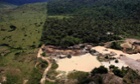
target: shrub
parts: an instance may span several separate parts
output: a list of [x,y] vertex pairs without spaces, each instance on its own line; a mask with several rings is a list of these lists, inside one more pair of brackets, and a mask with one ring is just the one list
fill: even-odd
[[91,71],[92,76],[93,75],[98,74],[103,74],[108,73],[107,67],[106,69],[104,66],[100,66],[99,68],[96,68]]
[[58,68],[58,65],[54,59],[51,69],[53,69],[54,70]]
[[116,60],[115,59],[115,63],[118,63],[120,61]]
[[68,79],[76,79],[80,82],[87,78],[88,74],[87,72],[77,71],[73,72],[72,72],[68,74]]
[[15,49],[22,50],[22,47],[18,47]]
[[112,71],[116,76],[123,77],[124,76],[123,72],[119,69],[117,68],[119,67],[115,67]]
[[110,65],[109,68],[110,69],[114,69],[116,67],[114,65]]
[[119,45],[121,44],[117,42],[112,42],[111,47],[111,48],[119,50],[121,50],[123,48]]
[[39,49],[42,45],[42,43],[39,43],[38,46]]
[[22,52],[16,52],[14,58],[12,59],[16,60],[20,57],[21,53]]
[[22,53],[18,52],[14,54],[17,56],[21,54]]
[[107,56],[105,56],[105,59],[109,59],[109,57]]
[[9,31],[13,31],[16,30],[17,27],[13,25],[10,25],[11,30]]
[[45,57],[46,55],[46,53],[44,51],[41,55]]
[[34,49],[35,47],[36,49],[36,45],[34,44],[30,46],[30,47]]
[[69,53],[69,55],[67,55],[67,58],[71,58],[72,57]]

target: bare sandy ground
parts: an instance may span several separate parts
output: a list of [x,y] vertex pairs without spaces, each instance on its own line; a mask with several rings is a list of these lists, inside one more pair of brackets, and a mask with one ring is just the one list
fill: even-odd
[[[117,58],[120,57],[121,54],[126,55],[126,54],[121,51],[112,49],[108,49],[102,46],[98,46],[91,48],[99,52],[99,53],[106,54],[110,54],[108,53],[113,52],[117,54],[118,55],[113,56]],[[117,63],[115,63],[115,60],[113,60],[109,62],[101,62],[103,66],[106,66],[104,67],[109,68],[110,65],[114,65],[121,69],[124,65],[124,67],[128,66],[126,63],[118,59],[119,62]]]
[[[104,48],[106,47],[101,46],[98,46],[91,48],[94,49],[99,52],[105,54],[109,54],[107,53],[113,52],[117,54],[116,56],[113,56],[117,58],[119,62],[117,63],[114,62],[114,60],[112,61],[109,62],[111,63],[107,62],[101,62],[102,64],[103,65],[108,68],[110,65],[114,65],[120,68],[121,69],[124,65],[124,67],[128,66],[134,69],[136,69],[140,70],[138,65],[140,65],[140,62],[137,62],[137,60],[140,60],[140,54],[139,53],[137,54],[127,54],[119,50],[109,49]],[[119,56],[121,55],[126,55],[124,56]]]
[[138,54],[127,55],[127,57],[128,57],[135,60],[140,60],[140,53],[136,53]]
[[[106,48],[102,46],[98,46],[91,48],[94,49],[99,52],[105,54],[109,54],[107,53],[113,52],[117,54],[117,55],[113,57],[120,57],[120,55],[124,55],[130,58],[135,60],[139,60],[140,58],[140,53],[134,54],[127,54],[119,50],[118,50]],[[107,49],[107,51],[105,50]]]
[[[132,63],[133,64],[136,62],[133,61],[139,60],[140,58],[140,54],[134,54],[130,55],[123,52],[119,50],[109,49],[106,48],[102,46],[98,46],[91,48],[94,49],[100,53],[105,54],[110,54],[108,53],[113,52],[117,54],[118,55],[113,56],[115,57],[120,61],[117,63],[115,63],[115,60],[108,62],[100,62],[97,60],[97,56],[92,56],[92,55],[88,53],[84,55],[78,56],[73,56],[73,57],[69,59],[70,58],[58,59],[56,60],[58,65],[60,66],[57,68],[57,72],[58,71],[70,72],[75,70],[80,71],[89,72],[96,67],[98,67],[102,65],[103,65],[108,68],[110,65],[114,65],[120,68],[122,68],[124,65],[124,67],[129,66],[131,67],[132,66],[131,64],[130,62],[133,62],[134,62],[134,63]],[[119,58],[122,57],[119,55],[123,55],[125,56],[129,59],[134,60],[132,61],[124,61],[124,58],[123,60]]]
[[139,71],[140,74],[140,66],[139,68],[140,64],[140,61],[137,61],[128,57],[124,56],[120,58],[120,59],[126,63],[128,65],[130,65],[128,66],[135,70]]
[[112,65],[116,66],[120,69],[123,67],[127,67],[128,66],[124,61],[120,60],[117,60],[120,62],[116,63],[115,64],[115,60],[113,60],[109,62],[101,62],[103,66],[104,66],[109,69],[109,66]]
[[121,56],[119,55],[126,55],[126,54],[119,50],[117,50],[106,48],[103,46],[98,46],[91,48],[99,52],[99,53],[106,54],[110,54],[108,53],[113,52],[117,54],[118,55],[113,56],[117,58]]
[[89,72],[95,68],[96,67],[98,67],[102,64],[97,60],[96,56],[92,56],[92,55],[88,53],[88,54],[83,55],[79,56],[73,56],[73,57],[69,59],[70,58],[61,59],[57,60],[57,63],[59,66],[57,70],[59,71],[63,71],[68,72],[76,70],[79,71]]

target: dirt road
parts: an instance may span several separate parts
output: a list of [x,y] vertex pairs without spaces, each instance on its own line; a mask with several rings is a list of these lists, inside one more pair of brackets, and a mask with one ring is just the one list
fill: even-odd
[[45,70],[40,81],[40,84],[45,84],[46,80],[51,82],[55,82],[55,80],[52,80],[47,77],[47,74],[50,69],[51,69],[52,65],[51,61],[50,63],[50,58],[48,57],[43,57],[41,54],[43,53],[42,49],[44,46],[43,44],[42,47],[39,49],[37,57],[40,58],[48,63],[48,66]]

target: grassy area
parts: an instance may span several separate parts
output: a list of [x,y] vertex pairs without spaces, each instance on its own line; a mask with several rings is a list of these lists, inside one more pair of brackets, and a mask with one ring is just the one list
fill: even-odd
[[75,71],[70,73],[69,72],[68,76],[67,76],[70,81],[69,80],[70,83],[68,84],[85,84],[87,83],[83,83],[87,78],[89,74],[90,73],[79,71]]
[[67,18],[71,18],[73,16],[63,15],[51,15],[53,16],[49,15],[48,18],[56,18],[60,19]]
[[[44,23],[46,19],[46,10],[47,12],[46,5],[48,4],[44,3],[37,3],[33,4],[29,4],[18,7],[15,9],[4,12],[3,11],[3,15],[0,16],[2,20],[1,22],[0,20],[0,36],[1,36],[0,40],[0,44],[8,44],[9,46],[16,47],[20,47],[24,48],[31,47],[37,47],[39,45],[42,32],[42,30]],[[12,30],[11,26],[14,26],[15,28],[16,29]]]
[[[10,82],[11,82],[11,84],[15,84],[15,83],[22,84],[23,80],[25,80],[25,79],[29,79],[31,76],[30,76],[32,74],[32,71],[34,69],[35,63],[36,63],[37,59],[36,59],[37,50],[30,50],[30,51],[28,50],[27,52],[25,51],[24,52],[20,50],[16,50],[12,52],[5,56],[1,57],[1,59],[0,59],[0,65],[1,67],[0,68],[1,70],[3,70],[3,73],[0,73],[0,77],[5,76],[8,78],[9,77],[11,78],[11,76],[17,77],[19,79],[15,81],[12,81],[12,82],[11,81],[12,79],[9,79],[9,81],[8,81],[9,83],[8,84],[10,84]],[[17,53],[19,53],[18,55]],[[12,83],[12,82],[14,82],[14,83]],[[10,81],[10,82],[9,82]]]
[[40,44],[40,40],[42,32],[42,31],[46,17],[47,7],[46,9],[47,3],[35,3],[33,4],[27,4],[22,6],[16,7],[18,8],[8,10],[1,12],[0,17],[0,37],[1,35],[0,42],[0,70],[2,70],[2,73],[0,73],[0,82],[2,82],[2,78],[4,75],[7,79],[7,80],[6,84],[22,84],[24,80],[29,80],[28,83],[31,84],[35,81],[35,83],[33,84],[38,84],[41,78],[42,74],[42,70],[40,69],[35,69],[35,65],[37,61],[36,55],[37,56],[38,49],[35,48]]

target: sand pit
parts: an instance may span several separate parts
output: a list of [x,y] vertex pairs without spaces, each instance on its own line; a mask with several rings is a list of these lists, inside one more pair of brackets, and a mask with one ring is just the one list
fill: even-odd
[[79,56],[73,56],[73,57],[69,59],[69,58],[62,59],[58,59],[57,62],[57,64],[60,66],[56,69],[59,71],[63,71],[68,72],[75,70],[80,71],[89,72],[96,67],[98,67],[102,64],[97,60],[96,56],[92,56],[91,54],[87,53],[87,54]]

